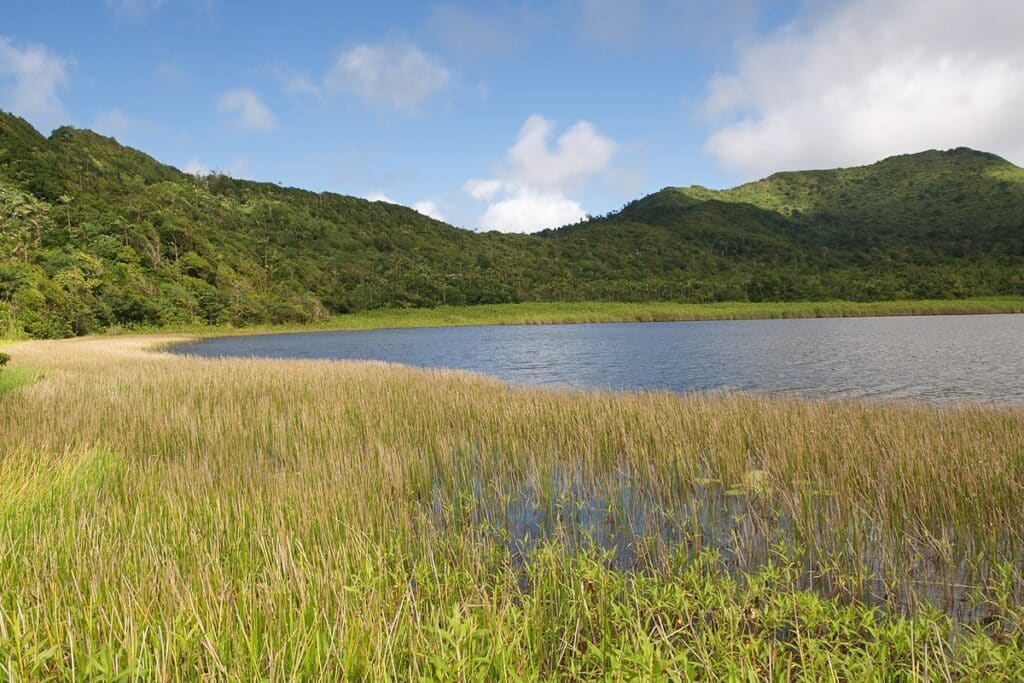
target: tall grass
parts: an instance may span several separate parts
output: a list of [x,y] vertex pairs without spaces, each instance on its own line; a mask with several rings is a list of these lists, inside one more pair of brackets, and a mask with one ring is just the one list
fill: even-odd
[[946,408],[748,397],[555,391],[512,387],[478,375],[368,363],[194,359],[143,351],[172,337],[23,342],[9,348],[15,369],[31,368],[38,377],[0,397],[0,668],[9,678],[286,679],[434,679],[762,677],[820,679],[1010,677],[1024,675],[1021,636],[1024,534],[1024,410],[964,405]]
[[[870,302],[837,301],[785,302],[728,302],[697,304],[666,302],[539,302],[424,308],[381,309],[336,316],[317,323],[249,327],[249,331],[354,330],[385,328],[528,324],[687,321],[746,319],[849,317],[880,316],[1024,313],[1024,297],[981,297],[957,300],[913,300]],[[237,328],[179,325],[169,329],[139,331],[201,332],[207,334],[232,331]]]

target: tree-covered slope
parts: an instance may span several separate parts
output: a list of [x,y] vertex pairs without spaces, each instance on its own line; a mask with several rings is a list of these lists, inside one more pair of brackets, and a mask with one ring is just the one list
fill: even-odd
[[961,148],[945,152],[934,151],[888,158],[871,166],[832,170],[772,174],[768,179],[719,192],[696,187],[678,189],[677,193],[696,199],[746,203],[793,218],[796,222],[820,227],[815,242],[859,249],[899,245],[913,250],[925,246],[939,256],[960,256],[992,252],[1022,255],[1024,212],[1024,170],[994,155]]
[[191,322],[234,323],[305,321],[335,313],[381,307],[577,299],[694,301],[840,298],[864,300],[1024,293],[1024,171],[994,156],[963,149],[898,157],[864,168],[781,174],[730,190],[667,189],[627,205],[622,212],[531,236],[473,232],[452,227],[397,205],[223,177],[193,177],[90,131],[62,127],[46,138],[21,119],[0,112],[0,333],[27,332],[41,337],[81,334],[113,326]]
[[[672,229],[709,251],[741,256],[752,251],[784,254],[783,262],[751,274],[745,285],[747,297],[757,298],[760,285],[760,294],[782,299],[819,277],[825,285],[823,294],[858,299],[898,297],[957,297],[975,293],[1020,293],[1024,270],[1024,170],[997,156],[964,148],[892,157],[868,166],[830,170],[777,173],[763,180],[720,191],[700,187],[668,188],[637,201],[594,223],[635,224]],[[562,235],[580,229],[572,226],[555,232]]]

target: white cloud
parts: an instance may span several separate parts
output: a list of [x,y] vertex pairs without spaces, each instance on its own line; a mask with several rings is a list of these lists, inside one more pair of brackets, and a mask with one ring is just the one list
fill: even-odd
[[256,174],[253,170],[253,166],[249,161],[243,157],[236,159],[232,159],[222,171],[233,178],[251,178]]
[[585,217],[586,213],[579,202],[568,197],[568,193],[580,190],[591,178],[608,170],[619,146],[614,140],[600,134],[591,122],[581,121],[568,128],[552,146],[551,140],[555,127],[553,122],[539,115],[532,115],[524,123],[515,142],[509,149],[494,178],[467,180],[463,189],[476,200],[491,202],[478,222],[482,228],[512,232],[522,232],[560,226],[575,222]]
[[276,118],[270,110],[259,98],[256,93],[248,89],[235,89],[224,93],[220,99],[217,108],[218,112],[233,115],[232,121],[235,126],[250,130],[270,130],[276,123]]
[[193,157],[188,160],[182,169],[184,173],[199,177],[214,175],[223,175],[231,178],[242,179],[252,179],[254,175],[254,170],[248,159],[239,157],[232,160],[222,167],[212,167],[198,159]]
[[439,209],[436,203],[432,200],[424,200],[414,204],[412,208],[416,211],[424,215],[439,221],[445,221],[446,219]]
[[475,199],[483,201],[489,201],[495,198],[502,190],[509,189],[515,189],[509,187],[510,183],[497,179],[469,179],[464,185],[464,189],[469,195]]
[[[446,221],[437,204],[434,200],[424,200],[411,205],[414,210],[424,215],[439,221]],[[383,192],[372,192],[363,196],[367,201],[376,202],[382,202],[399,205],[403,205]]]
[[183,169],[185,173],[196,176],[206,176],[211,173],[211,169],[206,165],[194,158],[188,161]]
[[511,196],[490,204],[480,220],[480,225],[485,229],[507,232],[528,232],[549,227],[557,227],[576,222],[586,217],[586,213],[578,202],[567,198],[559,193],[544,193],[523,187],[518,187]]
[[67,117],[62,103],[58,95],[58,90],[69,82],[66,60],[44,46],[33,44],[26,44],[20,47],[7,38],[0,36],[0,107],[29,119],[36,125],[43,128],[52,128],[66,122]]
[[509,169],[509,180],[524,186],[563,191],[574,189],[588,177],[607,168],[618,145],[612,140],[599,134],[591,122],[581,121],[573,125],[560,136],[554,149],[548,143],[554,128],[554,122],[536,114],[529,117],[523,125],[516,142],[508,151],[506,156]]
[[271,69],[271,76],[280,83],[281,87],[287,94],[294,95],[306,95],[318,100],[323,100],[323,91],[322,87],[312,80],[308,74],[302,72],[294,71],[282,66],[277,66]]
[[194,158],[189,160],[184,168],[184,172],[194,175],[224,175],[231,178],[240,179],[252,179],[255,174],[251,164],[248,159],[239,157],[232,160],[224,167],[211,168],[204,163]]
[[450,72],[435,58],[421,51],[416,45],[409,43],[360,44],[340,55],[325,77],[324,82],[327,89],[334,92],[350,92],[367,101],[392,107],[407,114],[415,114],[421,104],[447,87],[452,79]]
[[233,178],[242,179],[252,179],[255,173],[249,160],[245,158],[237,158],[229,162],[227,166],[223,169],[223,173]]
[[734,73],[714,79],[705,106],[709,115],[718,119],[718,129],[708,138],[705,149],[724,167],[756,177],[775,170],[860,164],[894,154],[965,145],[1001,154],[1019,162],[1024,161],[1024,126],[1020,126],[1024,92],[1024,3],[995,0],[856,0],[803,19],[745,50]]

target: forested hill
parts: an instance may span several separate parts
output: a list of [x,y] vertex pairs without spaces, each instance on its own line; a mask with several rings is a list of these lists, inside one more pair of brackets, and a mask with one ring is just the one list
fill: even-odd
[[23,330],[37,336],[67,336],[118,326],[199,322],[243,324],[300,321],[366,308],[545,300],[747,300],[941,298],[995,294],[1024,294],[1024,170],[994,156],[965,149],[894,157],[864,168],[779,174],[723,192],[697,187],[666,189],[627,205],[618,213],[531,236],[470,232],[433,220],[406,207],[213,175],[198,179],[90,131],[62,127],[46,138],[23,120],[0,112],[0,335]]

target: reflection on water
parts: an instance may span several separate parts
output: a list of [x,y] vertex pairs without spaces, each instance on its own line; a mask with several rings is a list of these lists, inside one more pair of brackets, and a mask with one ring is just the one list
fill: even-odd
[[180,352],[211,356],[256,356],[286,358],[366,359],[481,371],[508,381],[527,384],[688,392],[698,390],[740,390],[768,393],[790,393],[838,398],[913,399],[939,403],[962,400],[1024,404],[1024,315],[990,315],[611,324],[504,326],[307,333],[210,339],[178,348]]
[[[719,480],[698,478],[665,500],[648,493],[653,487],[641,486],[642,474],[622,471],[597,485],[568,470],[556,470],[540,483],[521,482],[497,485],[476,479],[461,486],[438,482],[424,503],[431,526],[441,532],[473,532],[508,550],[514,568],[521,569],[535,551],[552,542],[573,553],[598,551],[606,566],[620,571],[669,572],[682,563],[712,556],[717,570],[739,581],[770,562],[802,563],[796,586],[827,596],[860,602],[905,614],[927,605],[948,614],[958,624],[990,623],[999,613],[985,597],[998,573],[995,566],[954,533],[921,537],[897,534],[873,525],[870,519],[849,520],[846,529],[835,526],[843,517],[835,497],[828,491],[805,490],[788,496],[767,487],[758,476],[748,477],[745,484],[726,489]],[[1008,565],[1020,562],[1020,550],[1004,545],[996,552]],[[1012,591],[1024,589],[1017,576]]]

